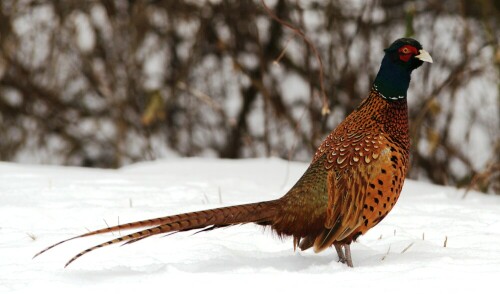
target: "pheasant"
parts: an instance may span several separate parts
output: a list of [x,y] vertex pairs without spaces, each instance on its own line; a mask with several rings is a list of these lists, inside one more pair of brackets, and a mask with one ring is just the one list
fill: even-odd
[[424,50],[419,42],[410,38],[402,38],[397,40],[387,48],[378,73],[369,94],[351,114],[330,133],[317,150],[309,167],[295,185],[281,198],[274,200],[187,213],[128,223],[90,232],[61,241],[37,253],[35,257],[58,245],[74,239],[121,230],[144,228],[136,232],[119,237],[87,249],[77,254],[66,263],[66,267],[80,257],[99,248],[118,243],[130,244],[154,235],[198,229],[202,231],[207,231],[231,225],[253,223],[269,227],[280,236],[292,236],[294,251],[298,246],[302,251],[312,247],[316,253],[332,246],[336,249],[340,261],[352,267],[350,244],[385,218],[398,200],[409,165],[409,140],[407,99],[407,91],[410,81],[411,72],[426,62],[433,63],[432,59],[428,52]]

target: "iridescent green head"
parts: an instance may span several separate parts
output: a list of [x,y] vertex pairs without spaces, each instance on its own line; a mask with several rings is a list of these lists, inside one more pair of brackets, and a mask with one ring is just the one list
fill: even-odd
[[425,62],[433,63],[433,61],[429,53],[423,49],[422,45],[416,40],[409,38],[401,38],[392,43],[385,51],[385,55],[373,86],[376,91],[380,93],[383,98],[387,100],[394,100],[405,99],[407,90],[409,86],[411,72],[415,69],[419,67]]

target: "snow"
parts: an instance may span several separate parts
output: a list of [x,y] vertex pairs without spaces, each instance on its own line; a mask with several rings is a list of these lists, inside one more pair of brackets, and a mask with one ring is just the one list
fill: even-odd
[[190,211],[278,198],[287,191],[307,168],[307,164],[273,159],[231,160],[191,158],[139,163],[116,170],[106,170],[7,163],[0,163],[0,293],[81,293],[113,291],[154,293],[179,291],[188,292],[214,290],[248,293],[257,291],[294,293],[317,290],[338,293],[346,290],[358,293],[369,290],[376,293],[438,291],[491,289],[496,284],[500,271],[500,197],[472,192],[463,197],[465,191],[407,180],[400,201],[386,219],[351,246],[355,268],[349,268],[339,263],[333,249],[315,255],[312,251],[294,252],[291,239],[281,240],[270,231],[254,225],[237,226],[194,235],[189,232],[163,237],[153,237],[124,247],[112,246],[90,253],[64,269],[64,263],[81,250],[111,238],[111,234],[81,239],[66,243],[34,259],[32,255],[51,244],[86,231],[120,223]]

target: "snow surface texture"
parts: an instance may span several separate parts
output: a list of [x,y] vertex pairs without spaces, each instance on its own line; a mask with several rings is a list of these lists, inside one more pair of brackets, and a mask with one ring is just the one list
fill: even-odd
[[345,291],[398,292],[442,291],[495,286],[500,273],[500,197],[472,192],[463,198],[464,191],[406,180],[400,201],[386,219],[351,246],[355,268],[350,268],[338,262],[334,249],[315,254],[311,251],[294,252],[291,239],[282,240],[257,225],[237,226],[194,235],[190,232],[175,234],[164,238],[154,237],[124,247],[112,246],[90,253],[64,269],[63,264],[80,250],[112,238],[111,234],[86,238],[68,242],[32,260],[33,254],[53,243],[95,229],[111,225],[184,212],[279,198],[289,189],[306,169],[308,165],[274,159],[234,160],[200,159],[177,159],[135,164],[116,171],[63,167],[32,166],[0,162],[0,293],[103,293],[107,291],[129,293],[169,293],[219,290],[223,293],[232,292],[248,293],[266,289],[266,293],[341,292]]

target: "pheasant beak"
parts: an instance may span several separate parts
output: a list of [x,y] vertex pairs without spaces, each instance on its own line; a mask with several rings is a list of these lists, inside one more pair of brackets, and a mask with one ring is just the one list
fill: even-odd
[[433,63],[433,59],[432,58],[428,52],[422,49],[420,49],[419,52],[420,54],[414,57],[425,62]]

